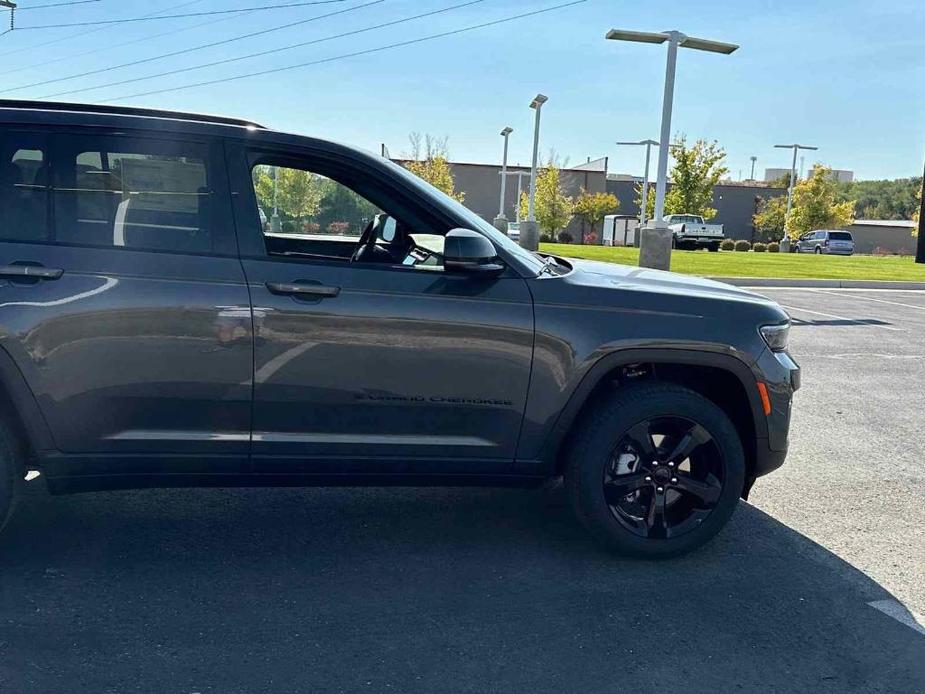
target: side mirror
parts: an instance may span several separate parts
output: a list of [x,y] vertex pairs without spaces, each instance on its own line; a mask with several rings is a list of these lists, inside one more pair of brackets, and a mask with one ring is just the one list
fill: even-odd
[[444,270],[451,272],[462,272],[472,274],[498,274],[504,270],[504,266],[498,259],[495,247],[486,237],[478,233],[467,229],[457,228],[450,231],[446,234],[444,242]]

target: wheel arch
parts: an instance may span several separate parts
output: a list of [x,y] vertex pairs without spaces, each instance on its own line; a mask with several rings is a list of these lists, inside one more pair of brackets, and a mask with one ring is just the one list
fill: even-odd
[[632,349],[605,355],[591,367],[573,393],[543,445],[541,457],[559,474],[562,470],[562,451],[582,419],[581,415],[602,394],[614,387],[642,378],[677,384],[698,392],[717,404],[730,418],[741,436],[749,470],[753,469],[757,456],[758,439],[768,439],[767,423],[756,384],[758,379],[750,367],[737,357],[727,354],[697,350],[669,349]]
[[6,349],[0,346],[0,414],[13,430],[23,448],[24,458],[36,458],[43,451],[55,449],[51,434],[34,394],[15,362]]

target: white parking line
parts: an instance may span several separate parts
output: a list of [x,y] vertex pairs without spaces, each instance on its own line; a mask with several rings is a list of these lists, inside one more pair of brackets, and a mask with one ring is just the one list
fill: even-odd
[[886,599],[877,601],[867,602],[868,605],[884,613],[912,629],[920,634],[925,635],[925,626],[923,626],[924,619],[909,610],[897,600],[893,599]]
[[811,314],[862,325],[879,328],[890,331],[905,332],[905,330],[900,328],[868,322],[863,320],[853,319],[838,315],[816,311],[784,304],[779,304],[784,308],[790,310],[800,311]]
[[[910,304],[882,299],[879,299],[866,296],[852,296],[852,298],[868,301],[880,303],[921,310],[925,310],[925,306]],[[815,289],[814,293],[839,295],[838,292]]]

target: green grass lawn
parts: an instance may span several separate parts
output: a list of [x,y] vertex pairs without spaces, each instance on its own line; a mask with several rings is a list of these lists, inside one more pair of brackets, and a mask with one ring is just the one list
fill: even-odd
[[[671,271],[688,274],[717,277],[797,278],[866,280],[925,281],[925,264],[915,264],[912,257],[858,255],[845,257],[839,256],[721,251],[717,253],[702,251],[676,251],[672,253]],[[562,256],[633,265],[638,265],[638,249],[632,248],[543,243],[540,250]]]

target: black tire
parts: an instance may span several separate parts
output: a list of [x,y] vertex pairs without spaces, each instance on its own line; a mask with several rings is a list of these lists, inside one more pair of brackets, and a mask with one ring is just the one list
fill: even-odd
[[[745,485],[745,457],[738,432],[724,412],[712,402],[690,389],[668,384],[651,383],[627,386],[599,399],[568,445],[565,482],[570,505],[579,519],[595,537],[617,552],[644,558],[664,558],[679,555],[697,548],[713,538],[732,516]],[[677,441],[664,437],[657,445],[651,434],[650,422],[675,422],[691,422],[693,431],[706,432],[710,438],[710,449],[694,448],[689,458],[681,458],[668,482],[681,486],[667,487],[657,496],[658,482],[650,482],[649,469],[640,456],[627,474],[638,478],[638,488],[628,496],[617,495],[618,505],[633,504],[644,510],[646,498],[652,501],[645,518],[634,518],[613,505],[615,497],[604,490],[614,481],[629,477],[613,477],[614,465],[624,457],[616,450],[645,422],[646,436],[655,447],[655,457],[668,457],[662,447],[681,449],[682,436]],[[714,498],[709,504],[686,490],[697,484],[708,485]],[[654,532],[651,526],[647,528],[657,498],[661,501],[661,530]],[[680,521],[674,534],[669,526],[672,508]],[[722,471],[717,488],[717,477],[702,470]],[[657,472],[662,474],[669,463],[666,459]],[[682,518],[687,507],[693,507],[686,519]],[[632,529],[628,517],[638,527]],[[618,485],[622,493],[626,485]],[[702,473],[704,482],[697,482]]]
[[17,438],[6,422],[0,420],[0,529],[1,531],[12,514],[18,495],[23,469],[23,455]]
[[822,250],[820,247],[816,247],[814,253],[817,254],[822,254]]
[[710,252],[718,252],[720,249],[720,244],[718,243],[713,243],[708,246],[709,253]]

